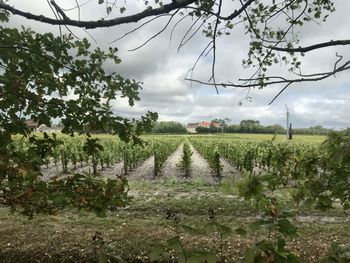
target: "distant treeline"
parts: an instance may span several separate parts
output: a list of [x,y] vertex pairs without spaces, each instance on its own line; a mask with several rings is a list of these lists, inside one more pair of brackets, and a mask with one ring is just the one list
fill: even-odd
[[295,134],[299,134],[314,135],[326,135],[330,132],[334,130],[330,129],[328,129],[321,126],[322,125],[317,125],[317,126],[306,128],[301,128],[293,129],[293,133]]
[[187,133],[187,129],[181,123],[172,121],[163,121],[159,122],[154,122],[152,130],[152,133],[173,133],[182,134]]
[[[260,124],[260,121],[256,120],[241,120],[240,124],[236,124],[228,125],[222,120],[222,127],[216,127],[213,125],[209,127],[205,127],[199,126],[196,129],[197,133],[218,133],[222,132],[229,133],[245,133],[268,134],[286,134],[286,129],[282,126],[278,124],[266,126]],[[188,132],[185,126],[178,122],[170,121],[162,121],[160,122],[154,122],[152,133],[162,133],[183,134]],[[329,133],[333,129],[328,129],[318,125],[317,126],[306,128],[300,128],[292,129],[293,134],[318,135],[325,135]],[[218,122],[217,118],[215,121]]]

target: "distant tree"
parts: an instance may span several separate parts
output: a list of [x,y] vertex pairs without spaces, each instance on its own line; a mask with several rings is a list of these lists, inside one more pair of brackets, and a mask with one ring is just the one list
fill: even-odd
[[241,126],[247,125],[245,126],[254,125],[259,125],[260,123],[261,122],[257,120],[253,120],[250,119],[246,120],[242,120],[240,123]]
[[267,126],[266,129],[266,133],[270,133],[283,134],[286,132],[285,128],[283,126],[276,124],[275,125]]
[[209,133],[210,132],[210,128],[201,126],[199,126],[196,128],[196,132],[199,133]]
[[226,131],[226,132],[231,133],[253,133],[272,134],[274,133],[281,134],[285,133],[285,129],[280,125],[277,124],[269,126],[264,126],[260,124],[260,121],[256,120],[242,120],[239,125],[232,124],[232,125],[227,126]]
[[231,133],[239,133],[240,131],[240,126],[238,125],[233,124],[228,126],[227,125],[226,132]]
[[320,125],[315,125],[317,126],[306,128],[299,128],[293,129],[294,134],[300,134],[317,135],[326,135],[334,130],[330,129],[328,129],[323,127]]
[[187,133],[187,131],[186,129],[181,123],[172,121],[163,121],[159,122],[155,122],[153,127],[152,132],[157,133]]
[[213,120],[209,128],[209,132],[212,133],[216,133],[220,131],[221,131],[221,126],[220,126],[216,125],[220,123],[220,125],[222,124],[219,122],[213,122]]
[[240,123],[240,132],[245,133],[253,133],[257,131],[260,124],[260,121],[256,120],[242,120]]

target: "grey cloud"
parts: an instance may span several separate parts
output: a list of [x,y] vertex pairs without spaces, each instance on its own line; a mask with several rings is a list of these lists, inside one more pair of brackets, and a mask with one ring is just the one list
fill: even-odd
[[[266,104],[282,89],[284,85],[277,85],[261,89],[251,89],[249,96],[253,98],[252,102],[244,101],[242,106],[238,105],[239,101],[246,96],[248,90],[236,89],[220,89],[220,94],[216,95],[214,87],[206,87],[184,81],[185,74],[191,67],[209,40],[200,34],[196,35],[192,40],[177,53],[177,48],[186,30],[192,22],[188,19],[181,23],[174,32],[172,41],[169,46],[170,29],[165,32],[137,51],[131,52],[126,51],[137,46],[161,29],[162,25],[161,20],[149,25],[120,41],[110,44],[114,47],[118,47],[122,61],[121,65],[106,64],[107,72],[117,72],[124,76],[144,82],[140,100],[134,107],[130,108],[125,100],[119,100],[114,103],[113,112],[129,117],[137,117],[150,110],[159,112],[161,120],[174,120],[183,122],[206,120],[229,117],[234,124],[243,119],[258,119],[265,125],[277,123],[284,125],[285,119],[285,103],[291,110],[293,124],[296,128],[320,124],[329,127],[341,128],[349,126],[350,119],[347,114],[350,110],[348,105],[350,86],[349,73],[341,73],[336,76],[321,82],[296,84],[291,86],[270,106]],[[236,81],[240,78],[249,77],[254,69],[243,69],[241,63],[246,56],[249,40],[248,35],[245,35],[244,24],[236,26],[231,36],[226,36],[218,39],[216,73],[217,81]],[[348,13],[350,2],[341,0],[336,0],[337,11],[330,16],[326,24],[319,25],[311,23],[302,28],[300,45],[309,45],[321,41],[327,41],[338,38],[342,39],[349,38],[348,27],[350,20]],[[303,70],[307,73],[332,70],[336,59],[336,52],[344,56],[344,60],[350,57],[350,49],[346,47],[338,47],[312,52],[303,58]],[[98,29],[89,31],[98,42],[96,45],[107,48],[112,40],[135,28],[135,23],[107,29]],[[206,81],[210,78],[212,56],[208,55],[199,62],[193,76],[198,79]],[[36,0],[26,1],[18,0],[9,1],[27,10],[52,15],[44,0],[39,7]],[[83,7],[82,12],[83,18],[92,19],[105,16],[104,7],[96,4]],[[58,28],[22,19],[17,17],[13,17],[13,25],[26,24],[40,31],[53,31],[58,33]],[[282,74],[289,77],[296,77],[287,71],[287,67],[277,66],[272,67],[271,74]],[[142,1],[133,1],[126,12],[129,14],[142,8]],[[85,32],[79,29],[71,28],[80,36],[89,37]],[[61,0],[62,5],[71,6],[73,1]],[[227,12],[232,10],[223,10]]]

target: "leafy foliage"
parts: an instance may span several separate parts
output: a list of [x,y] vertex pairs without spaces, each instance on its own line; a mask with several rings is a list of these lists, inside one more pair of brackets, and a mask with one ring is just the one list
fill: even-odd
[[179,164],[178,165],[183,173],[183,174],[185,178],[189,178],[191,175],[191,167],[192,161],[191,157],[193,153],[188,142],[185,142],[183,145],[183,150],[181,160]]
[[[125,200],[125,181],[119,179],[107,181],[82,175],[73,175],[70,179],[53,182],[44,180],[40,171],[42,165],[47,165],[52,155],[56,161],[61,158],[64,172],[67,173],[69,159],[76,166],[78,159],[84,159],[83,154],[79,158],[69,150],[61,149],[60,153],[54,152],[59,142],[55,136],[45,135],[38,139],[31,133],[25,122],[26,117],[40,124],[51,126],[51,118],[60,118],[64,126],[63,132],[74,136],[75,131],[89,135],[93,131],[107,131],[119,136],[126,141],[140,142],[139,135],[146,129],[151,128],[151,123],[157,118],[157,114],[149,112],[138,121],[130,121],[124,117],[114,115],[110,104],[117,99],[127,99],[131,107],[139,97],[140,83],[134,80],[126,79],[115,73],[107,74],[104,69],[104,64],[109,61],[120,63],[116,48],[111,48],[106,52],[98,48],[92,50],[87,39],[75,40],[70,34],[57,37],[50,33],[39,34],[26,27],[19,29],[8,27],[4,22],[0,26],[0,67],[0,202],[24,214],[31,216],[35,213],[51,213],[64,205],[72,205],[94,211],[99,215],[104,215],[107,207],[122,204]],[[102,158],[100,154],[103,149],[96,140],[88,138],[84,147],[86,158],[91,157],[96,175],[98,160]],[[26,148],[13,147],[13,134],[19,134],[28,138]],[[7,12],[1,12],[1,21],[7,21]],[[72,192],[80,196],[72,196]],[[97,191],[94,197],[93,191]]]
[[325,263],[342,263],[349,262],[350,260],[350,244],[347,244],[343,246],[333,243],[330,248],[326,256],[323,260],[322,262]]
[[201,140],[192,138],[190,141],[203,157],[207,160],[212,171],[213,175],[215,179],[220,180],[223,167],[220,160],[221,156],[221,153],[219,149],[215,143]]
[[161,122],[155,122],[153,127],[152,130],[153,133],[165,133],[178,134],[182,134],[187,133],[187,131],[185,127],[180,123],[172,121],[167,121],[169,122],[163,121]]
[[182,138],[177,138],[179,139],[171,140],[155,140],[153,143],[154,166],[154,178],[156,178],[160,176],[162,168],[165,163],[167,159],[178,147],[182,140]]

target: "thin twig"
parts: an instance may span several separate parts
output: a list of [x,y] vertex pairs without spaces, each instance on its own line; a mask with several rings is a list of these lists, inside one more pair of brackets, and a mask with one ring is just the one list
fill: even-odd
[[171,14],[164,14],[157,16],[143,23],[139,26],[127,32],[122,36],[114,40],[113,40],[107,44],[111,44],[120,40],[124,38],[128,35],[135,32],[147,24],[161,17],[165,16],[169,16]]
[[141,48],[151,41],[152,40],[158,36],[163,32],[164,32],[172,20],[173,18],[179,10],[176,10],[171,16],[167,23],[166,24],[161,30],[144,42],[144,43],[137,47],[132,49],[127,50],[130,51],[136,51],[136,50]]

